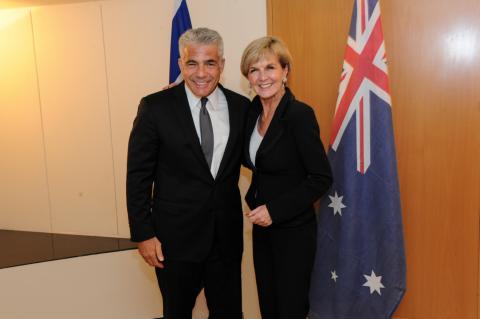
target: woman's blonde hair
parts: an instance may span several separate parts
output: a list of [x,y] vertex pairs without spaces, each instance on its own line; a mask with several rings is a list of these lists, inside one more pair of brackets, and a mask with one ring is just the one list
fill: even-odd
[[282,40],[276,37],[270,36],[265,36],[267,37],[262,37],[251,42],[245,49],[242,56],[240,68],[243,75],[247,77],[250,66],[255,63],[266,54],[270,53],[278,57],[279,62],[282,68],[288,67],[288,73],[290,73],[292,68],[292,58],[290,53],[287,47]]

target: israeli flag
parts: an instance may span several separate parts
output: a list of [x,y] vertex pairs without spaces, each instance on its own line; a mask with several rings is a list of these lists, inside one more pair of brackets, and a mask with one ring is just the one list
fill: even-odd
[[174,0],[174,15],[172,21],[171,41],[170,60],[170,64],[169,83],[178,82],[182,80],[178,64],[179,54],[178,40],[181,35],[187,30],[192,28],[192,26],[186,0]]

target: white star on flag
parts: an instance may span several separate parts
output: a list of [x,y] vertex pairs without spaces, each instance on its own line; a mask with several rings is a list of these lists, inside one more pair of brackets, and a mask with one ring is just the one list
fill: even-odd
[[338,278],[338,275],[336,274],[336,270],[332,270],[334,271],[331,271],[331,279],[335,281],[336,282]]
[[346,207],[342,202],[343,196],[340,196],[340,198],[335,190],[335,195],[333,196],[328,195],[331,201],[331,203],[327,206],[333,208],[334,212],[334,216],[335,215],[338,213],[341,217],[342,215],[342,214],[341,210]]
[[380,296],[381,294],[381,293],[380,289],[385,287],[381,282],[382,276],[376,276],[376,275],[372,269],[371,276],[365,275],[364,276],[367,281],[362,285],[370,288],[370,294],[373,294],[373,292],[377,292]]

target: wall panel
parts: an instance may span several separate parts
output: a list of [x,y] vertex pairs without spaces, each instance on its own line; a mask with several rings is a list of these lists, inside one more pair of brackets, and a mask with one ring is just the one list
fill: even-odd
[[170,18],[173,8],[169,4],[153,0],[140,1],[135,0],[131,1],[103,2],[102,7],[103,25],[105,40],[105,47],[109,94],[109,100],[112,128],[118,220],[119,224],[119,237],[129,237],[129,230],[126,206],[125,189],[126,163],[128,138],[137,109],[141,97],[159,90],[168,83],[169,63],[169,48],[162,39],[170,39],[171,22]]
[[29,9],[14,9],[0,11],[0,152],[0,189],[1,199],[0,224],[3,229],[17,229],[35,231],[50,231],[50,220],[48,194],[39,99],[30,13]]
[[48,173],[52,210],[52,223],[54,232],[95,235],[117,235],[110,121],[109,117],[103,41],[100,9],[98,4],[88,2],[87,4],[40,7],[33,10],[33,23],[38,65]]
[[393,99],[399,164],[399,169],[407,246],[408,278],[409,290],[398,314],[415,318],[478,318],[478,260],[480,175],[478,163],[480,159],[479,109],[480,93],[474,84],[480,82],[480,22],[480,5],[479,1],[461,0],[453,6],[447,1],[405,1],[401,3],[387,1],[383,2],[386,43],[389,56]]
[[343,59],[352,6],[350,1],[301,1],[295,2],[284,0],[270,1],[272,9],[272,29],[270,33],[278,36],[286,41],[293,57],[293,67],[289,81],[296,95],[314,108],[320,125],[322,141],[327,142],[333,117]]
[[[451,1],[407,0],[403,1],[383,0],[382,5],[382,17],[389,68],[403,213],[407,260],[407,293],[396,315],[401,318],[418,319],[442,318],[449,319],[478,319],[479,248],[480,142],[480,91],[477,86],[480,81],[480,4],[477,0],[460,0],[453,5]],[[295,64],[291,85],[297,96],[314,106],[321,126],[323,140],[328,141],[334,111],[343,56],[353,4],[352,0],[330,1],[303,0],[299,1],[270,0],[272,21],[269,33],[283,37],[291,49]]]

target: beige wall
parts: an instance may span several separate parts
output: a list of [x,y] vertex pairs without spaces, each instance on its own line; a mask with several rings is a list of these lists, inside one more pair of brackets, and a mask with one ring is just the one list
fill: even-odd
[[29,10],[6,10],[0,12],[0,150],[1,154],[0,171],[0,228],[49,231],[51,226],[43,136],[37,77],[30,14]]
[[[27,3],[47,4],[63,2],[63,4],[0,10],[0,181],[0,229],[5,229],[119,237],[129,237],[125,197],[125,185],[127,140],[140,98],[145,95],[159,90],[168,83],[170,32],[173,0],[142,0],[76,1],[59,0],[55,1],[31,1]],[[241,53],[250,40],[266,34],[266,2],[257,0],[188,0],[193,27],[206,26],[217,30],[224,36],[226,64],[222,79],[225,86],[246,95],[248,91],[246,81],[240,76],[239,65]],[[251,225],[245,222],[245,251],[243,265],[243,298],[245,318],[254,319],[259,317],[251,253]],[[243,169],[240,183],[242,191],[249,185],[250,174]],[[205,305],[201,298],[195,314],[198,318],[205,317]],[[39,287],[49,287],[55,283],[47,281],[38,282]],[[78,293],[88,295],[90,288],[81,286]],[[20,307],[23,299],[19,297],[12,305]],[[11,1],[7,5],[25,5],[25,2]],[[93,274],[86,273],[79,277],[87,279]]]
[[[2,155],[0,166],[0,228],[7,229],[106,236],[129,237],[125,199],[125,167],[128,136],[140,97],[162,88],[168,81],[170,30],[173,1],[145,0],[116,0],[112,1],[95,1],[0,10],[0,117],[0,148]],[[243,49],[250,40],[266,33],[266,6],[264,1],[205,0],[188,2],[193,26],[207,26],[218,30],[224,36],[226,65],[222,81],[227,87],[246,94],[246,83],[239,73],[239,61]]]
[[[1,302],[0,313],[0,318],[13,318],[18,319],[31,318],[60,319],[64,318],[77,319],[83,319],[87,318],[98,319],[116,318],[120,319],[143,318],[154,318],[162,315],[162,307],[160,293],[155,283],[155,275],[134,250],[55,261],[4,269],[0,271],[0,298]],[[206,319],[198,313],[193,319]]]

